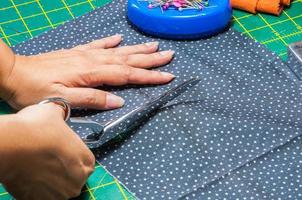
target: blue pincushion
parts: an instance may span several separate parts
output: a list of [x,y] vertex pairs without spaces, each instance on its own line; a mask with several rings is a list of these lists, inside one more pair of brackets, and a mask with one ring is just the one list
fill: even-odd
[[130,22],[141,31],[147,34],[162,38],[175,39],[195,39],[205,37],[209,37],[222,31],[227,27],[232,16],[232,11],[229,0],[207,0],[207,6],[203,6],[202,9],[180,9],[174,8],[164,9],[160,6],[154,8],[150,8],[150,4],[148,1],[136,0],[128,0],[127,11],[127,16]]

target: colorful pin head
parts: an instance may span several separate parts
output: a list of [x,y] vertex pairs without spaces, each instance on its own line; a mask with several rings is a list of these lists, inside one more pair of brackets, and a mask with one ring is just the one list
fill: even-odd
[[174,9],[181,11],[188,9],[191,9],[202,10],[203,8],[208,6],[208,0],[145,0],[149,3],[148,8],[151,9],[159,7],[163,10]]

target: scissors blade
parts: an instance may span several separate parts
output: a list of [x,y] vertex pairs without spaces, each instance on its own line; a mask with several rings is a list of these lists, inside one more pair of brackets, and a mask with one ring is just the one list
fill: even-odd
[[149,117],[151,113],[160,108],[168,102],[172,100],[180,95],[197,84],[201,79],[193,78],[171,89],[163,94],[152,100],[148,102],[142,106],[135,109],[114,121],[107,123],[104,127],[103,131],[99,135],[99,140],[94,142],[90,142],[88,145],[92,148],[96,148],[102,145],[122,133],[127,132],[140,125],[143,120]]

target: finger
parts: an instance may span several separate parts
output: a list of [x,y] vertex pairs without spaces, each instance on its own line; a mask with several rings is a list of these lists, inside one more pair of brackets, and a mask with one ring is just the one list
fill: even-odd
[[81,45],[74,47],[74,49],[81,50],[98,49],[103,49],[116,47],[121,42],[122,38],[122,36],[118,34],[110,37],[103,38],[99,40],[96,40],[87,44]]
[[122,98],[110,93],[95,89],[87,88],[66,88],[65,92],[64,93],[65,98],[70,102],[72,107],[88,108],[95,109],[105,110],[118,108],[123,106],[124,102]]
[[126,78],[127,82],[126,84],[163,84],[169,82],[175,77],[173,74],[166,72],[155,71],[142,69],[138,68],[131,68],[130,66],[130,72],[126,74]]
[[122,55],[100,55],[99,51],[98,50],[94,50],[92,51],[88,51],[91,53],[89,53],[97,63],[99,63],[103,65],[127,65],[138,68],[149,68],[161,66],[166,64],[170,62],[173,57],[174,53],[174,51],[165,51],[149,54],[142,54]]
[[66,113],[63,108],[63,107],[55,103],[46,103],[48,104],[46,104],[42,105],[44,104],[39,105],[42,107],[43,105],[43,111],[44,111],[50,115],[51,114],[56,117],[58,117],[59,114],[61,118],[62,117],[63,120],[66,116]]
[[174,75],[166,72],[153,71],[144,69],[136,68],[124,65],[107,65],[109,66],[104,66],[100,69],[96,68],[96,69],[92,71],[87,75],[82,76],[82,78],[84,85],[81,86],[88,86],[92,87],[104,84],[109,85],[114,85],[137,84],[161,84],[166,83],[170,81],[174,78]]
[[157,53],[147,54],[135,54],[127,56],[127,59],[126,64],[133,67],[142,68],[149,68],[161,66],[166,64],[170,62],[173,57],[174,53],[174,51],[169,51],[162,51]]
[[142,44],[130,46],[125,46],[116,48],[112,48],[104,50],[103,50],[99,53],[106,54],[122,55],[139,54],[147,54],[156,52],[158,49],[158,42],[151,42],[143,44]]

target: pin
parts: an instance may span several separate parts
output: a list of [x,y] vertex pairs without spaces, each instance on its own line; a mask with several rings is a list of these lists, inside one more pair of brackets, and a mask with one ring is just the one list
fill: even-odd
[[144,1],[148,2],[148,8],[151,9],[158,7],[160,7],[162,11],[162,12],[167,10],[170,9],[175,9],[180,11],[187,10],[201,10],[209,5],[208,0],[138,0],[140,1]]

